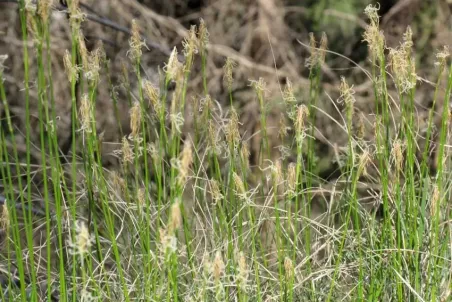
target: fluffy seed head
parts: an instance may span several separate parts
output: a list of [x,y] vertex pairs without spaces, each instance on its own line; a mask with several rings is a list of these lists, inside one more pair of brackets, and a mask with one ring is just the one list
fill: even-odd
[[244,165],[247,170],[249,167],[249,161],[250,153],[249,149],[248,144],[247,142],[243,142],[240,150],[240,154],[242,162]]
[[294,123],[297,139],[301,139],[304,137],[306,128],[306,120],[309,115],[309,111],[307,107],[307,106],[303,105],[298,106],[296,115]]
[[24,8],[27,14],[34,15],[36,11],[36,4],[31,0],[25,0],[24,3]]
[[85,72],[85,77],[86,77],[88,81],[90,81],[91,85],[98,83],[99,79],[101,61],[104,54],[102,45],[101,45],[93,51],[89,53],[88,60],[88,66]]
[[283,138],[285,138],[288,134],[288,130],[289,132],[290,128],[286,123],[286,118],[282,112],[280,115],[279,124],[278,137]]
[[353,86],[350,87],[344,77],[341,77],[340,92],[340,98],[341,102],[344,102],[346,106],[353,106],[353,105],[355,101],[354,95],[355,91],[353,90]]
[[151,142],[147,144],[147,151],[148,153],[154,161],[157,166],[160,162],[160,157],[161,157],[158,149],[155,143],[153,142]]
[[38,3],[38,14],[39,16],[43,22],[43,23],[47,23],[47,22],[49,18],[50,9],[52,5],[53,0],[40,0]]
[[280,159],[277,159],[272,170],[275,183],[276,186],[280,185],[284,181],[283,177],[282,162]]
[[138,137],[140,133],[141,113],[141,108],[139,102],[134,102],[134,103],[129,113],[130,115],[130,119],[131,135],[133,138]]
[[169,80],[176,80],[182,70],[182,64],[179,62],[178,57],[178,52],[176,47],[174,47],[173,51],[172,51],[167,64],[165,65],[164,70],[166,73],[168,81]]
[[93,109],[91,103],[87,94],[83,94],[83,95],[80,101],[80,118],[81,130],[85,133],[92,133],[92,119]]
[[[445,45],[443,48],[443,50],[437,53],[436,56],[437,62],[436,60],[435,65],[444,67],[446,65],[447,59],[450,55],[449,47]],[[0,65],[1,67],[1,63]]]
[[233,173],[233,178],[237,193],[238,196],[244,196],[246,193],[245,187],[243,182],[240,176],[234,172]]
[[207,50],[207,49],[209,42],[209,33],[206,26],[205,22],[201,17],[198,31],[198,36],[199,48],[201,51],[201,55],[204,55]]
[[287,180],[287,184],[288,188],[287,193],[290,194],[294,194],[296,189],[297,181],[296,165],[293,162],[288,165]]
[[390,49],[389,56],[389,63],[395,78],[398,89],[403,93],[405,93],[412,89],[416,86],[417,76],[415,70],[415,64],[414,60],[411,56],[411,50],[413,43],[411,39],[412,36],[411,29],[408,27],[407,31],[404,36],[404,40],[402,44],[395,49]]
[[79,33],[78,39],[79,51],[81,59],[81,64],[84,71],[87,72],[89,64],[88,53],[88,51],[85,42],[85,38],[81,31]]
[[144,91],[152,106],[157,116],[160,117],[162,112],[162,106],[159,97],[159,92],[157,88],[149,81],[146,80],[144,83]]
[[364,115],[365,114],[361,113],[358,118],[358,124],[356,130],[356,136],[359,141],[361,141],[364,139],[365,131]]
[[140,29],[136,20],[134,20],[136,19],[132,20],[131,29],[132,34],[129,43],[130,48],[128,53],[130,58],[134,63],[140,60],[142,55],[142,47],[146,45],[142,39],[140,33]]
[[180,202],[181,201],[177,200],[172,204],[170,212],[170,219],[168,229],[169,234],[174,234],[175,231],[179,230],[182,225],[182,215],[181,211]]
[[177,241],[176,237],[172,234],[170,234],[166,229],[160,228],[159,231],[160,247],[162,252],[167,256],[169,256],[175,252],[176,252],[177,248]]
[[317,42],[315,38],[314,33],[310,32],[309,34],[309,38],[310,52],[311,53],[309,59],[308,57],[307,65],[310,67],[316,66],[315,65],[318,60],[317,43]]
[[180,185],[184,185],[189,173],[190,167],[193,161],[192,146],[189,140],[186,140],[181,154],[181,161],[180,159],[181,164],[180,167],[178,180]]
[[319,50],[318,51],[318,64],[322,65],[325,61],[326,52],[327,46],[328,41],[327,36],[325,32],[323,32],[321,37]]
[[430,213],[431,217],[435,217],[438,209],[439,207],[440,199],[440,195],[439,188],[437,184],[434,184],[431,199]]
[[238,265],[238,277],[239,285],[243,287],[247,282],[248,281],[249,271],[247,266],[246,259],[243,252],[240,252],[239,254]]
[[283,99],[287,105],[291,106],[289,105],[296,103],[297,101],[294,95],[292,82],[288,79],[287,78],[286,83],[283,93]]
[[215,281],[216,281],[217,283],[224,273],[225,265],[222,258],[221,253],[220,251],[217,251],[212,265],[212,273]]
[[371,156],[370,152],[366,149],[360,156],[359,160],[358,173],[366,177],[367,175],[368,177],[367,167],[368,165],[371,161]]
[[69,82],[72,83],[73,81],[77,82],[78,80],[78,73],[79,69],[78,66],[74,66],[72,63],[71,55],[67,49],[66,51],[63,60],[66,73],[68,77]]
[[10,223],[10,217],[8,208],[6,202],[0,207],[2,208],[1,212],[0,221],[0,228],[4,230],[7,233],[9,229]]
[[69,10],[71,29],[72,27],[73,32],[77,32],[79,31],[81,22],[83,22],[85,17],[84,13],[80,10],[79,4],[80,0],[71,0],[68,8]]
[[222,194],[217,181],[213,179],[209,180],[209,181],[211,192],[210,191],[214,204],[215,205],[224,198],[223,194]]
[[267,85],[265,81],[261,76],[257,81],[253,80],[250,80],[250,86],[254,88],[258,96],[263,96],[264,92],[267,90],[266,87]]
[[208,136],[208,147],[210,151],[217,153],[218,150],[220,145],[219,144],[219,140],[217,131],[213,120],[209,119],[208,124],[208,132],[207,130]]
[[385,41],[383,33],[379,29],[379,18],[378,13],[379,7],[370,5],[365,8],[365,13],[368,17],[371,23],[366,27],[365,32],[363,36],[364,40],[368,43],[369,50],[373,58],[374,59],[383,55],[385,45]]
[[225,130],[226,134],[226,138],[228,143],[231,148],[235,149],[238,144],[240,140],[239,123],[239,118],[237,113],[233,107],[231,111],[231,116]]
[[86,225],[83,221],[77,220],[75,223],[75,236],[74,240],[68,242],[68,244],[71,249],[71,253],[80,256],[83,260],[83,258],[88,252],[93,243],[94,239],[90,234],[88,229]]
[[401,173],[403,166],[403,146],[402,142],[398,139],[396,140],[395,140],[393,144],[392,155],[396,168],[397,172]]
[[188,73],[191,69],[193,62],[194,55],[198,53],[198,42],[196,32],[196,26],[192,25],[189,31],[188,35],[189,36],[184,39],[183,46],[183,55],[184,53],[186,64],[185,62],[184,71]]
[[286,280],[291,280],[293,278],[294,274],[294,269],[292,260],[288,257],[285,257],[284,261],[284,265]]
[[134,158],[134,155],[132,147],[129,142],[127,138],[128,137],[123,137],[122,142],[122,160],[123,164],[132,163]]
[[231,90],[233,85],[233,70],[236,66],[236,63],[229,57],[227,57],[225,63],[223,67],[224,73],[223,79],[227,85],[228,89]]

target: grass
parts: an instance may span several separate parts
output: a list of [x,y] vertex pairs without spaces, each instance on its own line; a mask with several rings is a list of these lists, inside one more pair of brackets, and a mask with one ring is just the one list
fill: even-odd
[[[3,206],[1,222],[5,235],[1,256],[1,270],[11,274],[0,290],[0,294],[12,301],[92,301],[449,301],[452,288],[450,185],[450,114],[448,105],[442,105],[439,128],[435,129],[436,104],[449,104],[452,86],[452,66],[447,65],[447,48],[438,54],[437,81],[424,135],[426,144],[419,148],[415,102],[418,78],[412,56],[411,31],[407,31],[399,47],[388,51],[379,28],[377,10],[370,5],[365,11],[370,20],[363,39],[368,43],[372,69],[363,73],[372,80],[376,116],[372,134],[365,133],[363,121],[357,122],[353,87],[342,77],[338,102],[344,110],[341,121],[332,121],[347,134],[348,140],[340,161],[342,174],[328,193],[331,197],[323,214],[313,217],[316,192],[322,189],[316,176],[315,126],[322,94],[321,67],[325,62],[327,38],[323,35],[319,43],[311,35],[310,84],[307,99],[298,99],[289,80],[282,92],[283,104],[291,125],[281,126],[280,133],[297,160],[290,163],[286,157],[272,161],[267,130],[267,114],[270,101],[265,98],[266,86],[264,79],[250,82],[259,103],[261,138],[257,168],[249,165],[249,146],[242,138],[232,90],[234,62],[227,58],[224,70],[231,106],[227,112],[219,109],[209,95],[206,75],[208,32],[204,23],[190,29],[184,44],[182,64],[175,48],[164,69],[158,87],[143,77],[140,63],[143,45],[137,24],[133,22],[128,57],[136,78],[123,80],[129,96],[131,133],[124,133],[121,148],[115,152],[120,163],[116,170],[108,170],[102,163],[102,137],[96,123],[95,113],[98,85],[113,85],[98,81],[101,71],[109,78],[108,61],[101,47],[88,53],[80,29],[81,16],[77,1],[70,1],[69,8],[73,48],[65,54],[64,60],[72,97],[72,148],[70,156],[61,156],[55,126],[57,121],[50,54],[48,1],[40,1],[36,11],[22,0],[19,5],[22,25],[26,114],[29,119],[30,87],[28,41],[32,39],[36,48],[38,104],[41,162],[38,168],[42,181],[43,211],[37,212],[32,203],[32,175],[30,119],[25,133],[26,155],[21,159],[4,85],[0,81],[0,95],[5,113],[5,127],[1,127],[0,170],[7,201]],[[201,57],[202,87],[200,98],[186,99],[196,54]],[[383,211],[365,210],[359,188],[363,184],[376,184],[374,203]],[[191,109],[193,113],[193,136],[183,132],[186,114]],[[432,145],[436,148],[435,169],[432,173],[430,161]],[[139,82],[138,91],[132,91],[129,80]],[[112,92],[112,103],[118,116],[117,100]],[[171,94],[168,87],[173,81],[177,86]],[[440,134],[433,142],[434,131]],[[27,282],[14,283],[17,278]]]

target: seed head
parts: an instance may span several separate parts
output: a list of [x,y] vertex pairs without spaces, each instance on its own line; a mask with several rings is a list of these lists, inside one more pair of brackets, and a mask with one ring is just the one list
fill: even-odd
[[217,181],[213,179],[209,180],[209,181],[211,192],[210,192],[215,206],[219,201],[221,201],[222,200],[224,196],[223,195],[221,192]]
[[378,12],[380,8],[378,4],[378,6],[374,6],[370,4],[365,8],[364,13],[366,14],[370,21],[371,25],[376,25],[378,28],[379,24],[379,19]]
[[248,280],[249,272],[246,261],[246,259],[243,252],[240,252],[239,254],[238,265],[238,282],[241,287],[242,287],[246,284]]
[[284,265],[286,280],[291,280],[293,278],[294,274],[294,269],[292,260],[288,257],[285,257],[284,261]]
[[282,112],[280,115],[279,124],[278,137],[283,139],[284,138],[288,135],[288,130],[289,132],[290,128],[286,123],[286,118]]
[[160,117],[162,112],[162,106],[159,97],[159,90],[149,81],[145,81],[144,84],[144,91],[152,106],[157,116]]
[[[176,252],[177,248],[177,240],[174,234],[169,234],[166,229],[161,228],[160,230],[159,228],[159,235],[161,247],[161,251],[168,256],[169,256],[175,252]],[[169,258],[165,259],[168,260],[168,259]]]
[[208,124],[208,128],[207,132],[208,138],[208,147],[209,151],[216,153],[218,153],[220,145],[219,142],[218,134],[217,129],[213,120],[209,119]]
[[173,51],[172,51],[167,64],[165,65],[164,70],[166,73],[168,81],[169,80],[176,80],[179,76],[182,70],[182,64],[179,62],[178,57],[178,52],[176,47],[174,47]]
[[50,9],[52,5],[52,0],[40,0],[38,3],[38,14],[40,17],[43,23],[47,23],[47,22],[49,18]]
[[318,61],[317,41],[316,40],[314,35],[311,31],[309,34],[310,56],[307,60],[306,65],[308,67],[312,70],[313,67],[315,67]]
[[378,13],[379,7],[370,5],[365,8],[365,13],[368,17],[371,23],[366,27],[364,35],[363,34],[364,39],[368,44],[369,49],[371,54],[374,59],[383,55],[385,45],[385,41],[383,33],[379,29],[379,18]]
[[78,66],[72,64],[71,56],[68,50],[66,50],[64,57],[64,65],[69,82],[72,83],[73,81],[77,82],[78,80],[78,74],[79,70]]
[[71,0],[68,8],[69,12],[71,28],[72,28],[73,32],[78,32],[80,28],[80,24],[84,21],[85,16],[79,7],[79,0]]
[[200,24],[198,30],[198,36],[199,48],[203,57],[207,51],[207,50],[209,42],[209,33],[207,29],[206,25],[203,19],[201,17],[200,22]]
[[282,167],[282,162],[279,158],[275,163],[272,170],[273,174],[274,182],[275,180],[275,185],[278,186],[283,183],[284,179],[283,176],[284,178]]
[[92,122],[93,110],[91,102],[87,94],[83,94],[80,105],[80,119],[81,129],[79,129],[85,133],[92,133]]
[[180,206],[180,202],[181,201],[177,200],[172,204],[170,212],[170,219],[168,228],[168,232],[169,234],[173,234],[176,232],[175,231],[179,230],[182,225],[182,215]]
[[287,194],[291,195],[295,193],[297,184],[297,179],[296,166],[293,162],[288,165],[287,182],[288,189],[286,193]]
[[356,136],[359,141],[361,141],[364,139],[365,131],[364,115],[365,114],[361,113],[358,118],[358,124],[356,130]]
[[169,118],[174,130],[179,133],[181,133],[181,129],[184,124],[184,118],[181,112],[177,112],[179,113],[171,113],[169,116]]
[[327,45],[328,41],[327,36],[325,32],[323,32],[321,37],[319,50],[318,51],[318,64],[320,65],[324,64],[325,60]]
[[216,281],[217,283],[224,273],[225,265],[222,259],[221,252],[219,251],[217,251],[212,265],[212,271],[215,282]]
[[224,74],[223,78],[227,86],[230,91],[232,90],[233,82],[233,70],[236,66],[237,64],[229,57],[227,57],[225,63],[224,67],[223,65]]
[[147,144],[147,151],[148,153],[154,161],[157,166],[160,162],[160,158],[161,158],[158,147],[156,145],[154,142],[151,142]]
[[305,135],[306,125],[306,120],[309,115],[309,111],[307,107],[307,106],[303,105],[303,104],[298,106],[297,111],[296,117],[294,123],[297,139],[298,140],[302,139]]
[[82,64],[82,67],[85,72],[87,72],[89,64],[88,53],[88,51],[85,42],[85,38],[81,31],[79,33],[78,39],[79,51]]
[[233,178],[236,189],[237,195],[240,197],[242,197],[246,195],[246,192],[244,184],[240,176],[233,172]]
[[403,146],[402,142],[398,139],[396,140],[395,140],[393,144],[392,155],[396,168],[397,172],[401,173],[403,166]]
[[390,49],[389,56],[389,63],[393,72],[396,82],[397,86],[402,93],[405,93],[414,88],[416,84],[417,78],[415,71],[415,63],[411,56],[411,48],[413,44],[411,40],[412,33],[410,28],[408,27],[407,31],[404,37],[404,41],[401,46],[395,49]]
[[235,149],[238,144],[240,140],[239,123],[239,118],[237,113],[233,107],[231,111],[231,116],[225,130],[226,134],[226,139],[230,147],[231,148]]
[[292,82],[288,79],[287,78],[286,83],[283,93],[283,99],[288,106],[289,104],[289,106],[297,102],[297,101],[294,95]]
[[[442,67],[443,67],[446,65],[447,59],[450,55],[449,47],[445,45],[443,48],[443,50],[437,53],[436,56],[437,62],[436,60],[435,65]],[[1,67],[1,62],[0,65]]]
[[266,83],[262,77],[260,77],[257,81],[255,80],[250,80],[250,86],[254,88],[258,96],[263,96],[264,92],[268,89],[266,89],[267,84]]
[[122,142],[122,160],[123,164],[132,163],[134,158],[134,153],[132,147],[129,142],[127,138],[128,137],[123,137]]
[[101,60],[104,54],[102,46],[100,44],[100,46],[90,53],[88,57],[88,64],[87,68],[85,72],[85,76],[88,81],[90,81],[91,85],[96,84],[99,80],[100,68]]
[[186,64],[185,62],[184,71],[188,73],[191,69],[193,62],[194,55],[198,53],[198,42],[196,32],[196,26],[192,25],[189,31],[188,36],[188,37],[184,39],[183,46],[183,51],[185,58]]
[[192,146],[189,140],[186,140],[181,154],[181,158],[180,162],[181,162],[179,173],[179,183],[181,186],[184,185],[188,175],[190,167],[193,161]]
[[142,47],[146,45],[142,39],[140,33],[140,29],[136,20],[132,20],[131,31],[131,37],[129,41],[130,49],[128,54],[130,58],[134,63],[138,62],[141,58],[142,54]]
[[435,217],[440,203],[440,193],[439,188],[437,184],[434,184],[431,198],[431,202],[430,213],[431,217]]
[[250,153],[249,149],[248,144],[247,142],[243,142],[240,150],[240,154],[242,162],[244,165],[247,170],[249,167],[249,161]]
[[364,150],[359,159],[358,174],[365,176],[365,177],[368,176],[367,167],[368,165],[371,161],[371,155],[369,151],[368,150]]
[[1,206],[2,209],[0,219],[0,228],[4,230],[7,234],[9,229],[10,223],[10,217],[8,208],[6,202]]
[[344,102],[346,106],[353,106],[355,100],[354,96],[355,92],[353,89],[353,86],[350,87],[346,81],[344,77],[341,77],[340,93],[340,98],[341,102]]
[[36,11],[36,5],[33,1],[29,0],[25,0],[24,3],[24,8],[27,14],[32,15],[29,17],[34,16],[34,15]]
[[134,102],[134,103],[129,113],[130,114],[130,118],[131,136],[132,138],[138,137],[140,132],[141,114],[141,108],[139,102]]
[[94,239],[90,234],[88,229],[86,225],[83,221],[77,220],[75,223],[75,240],[67,242],[70,248],[71,253],[80,256],[83,260],[83,258],[88,252],[93,243]]

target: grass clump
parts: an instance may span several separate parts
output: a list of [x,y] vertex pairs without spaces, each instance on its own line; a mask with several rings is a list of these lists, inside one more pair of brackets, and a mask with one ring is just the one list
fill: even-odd
[[[450,154],[448,148],[451,142],[449,101],[452,87],[452,67],[448,65],[448,48],[437,54],[438,78],[423,137],[425,144],[420,148],[415,101],[418,78],[413,57],[411,32],[408,28],[400,47],[388,50],[380,30],[377,8],[370,6],[365,11],[370,21],[363,37],[369,47],[371,70],[362,72],[372,80],[375,114],[372,134],[366,133],[364,113],[358,112],[353,86],[342,77],[337,107],[343,109],[340,120],[331,121],[347,135],[347,142],[338,158],[341,174],[332,186],[316,175],[316,139],[322,130],[316,127],[316,118],[323,113],[318,103],[323,99],[322,70],[328,50],[325,34],[318,42],[312,34],[308,64],[310,85],[306,99],[298,99],[289,79],[281,93],[288,123],[282,119],[279,133],[295,161],[283,156],[275,159],[269,141],[267,88],[263,78],[249,84],[255,90],[260,116],[260,142],[256,166],[250,165],[250,150],[243,133],[232,90],[235,62],[227,58],[224,79],[229,92],[229,109],[223,108],[209,95],[206,75],[209,33],[203,21],[189,29],[181,55],[175,47],[157,83],[152,83],[143,74],[141,59],[144,44],[138,23],[132,22],[128,65],[136,78],[122,80],[128,96],[131,133],[125,133],[114,154],[120,163],[114,168],[106,168],[102,160],[103,131],[96,123],[98,90],[102,73],[112,82],[108,70],[109,62],[101,45],[89,53],[80,30],[83,17],[75,0],[68,3],[73,46],[63,57],[71,93],[71,150],[63,155],[55,129],[57,122],[50,55],[49,13],[51,1],[40,1],[36,9],[27,1],[20,1],[24,67],[25,114],[29,115],[31,88],[38,92],[40,162],[37,168],[31,161],[32,138],[29,119],[25,134],[26,156],[20,157],[4,84],[0,81],[0,95],[7,127],[1,127],[0,171],[6,198],[2,207],[1,225],[4,233],[0,262],[8,277],[0,289],[2,297],[19,301],[57,300],[62,301],[327,301],[446,301],[450,300],[451,269]],[[190,99],[189,84],[197,63],[197,55],[200,59],[203,89]],[[36,87],[30,87],[28,43],[31,38],[34,44],[37,65]],[[33,168],[41,179],[42,209],[32,202]],[[369,211],[364,206],[363,186],[373,193],[373,208]],[[437,103],[442,103],[439,126],[434,124]],[[186,117],[192,115],[193,132],[186,131]],[[429,163],[433,144],[436,150],[434,170]],[[112,102],[118,119],[117,99],[112,91]],[[329,196],[326,202],[318,198],[319,192]],[[138,82],[137,90],[131,89],[130,80]],[[0,56],[0,78],[4,72]],[[324,211],[314,210],[321,203]]]

